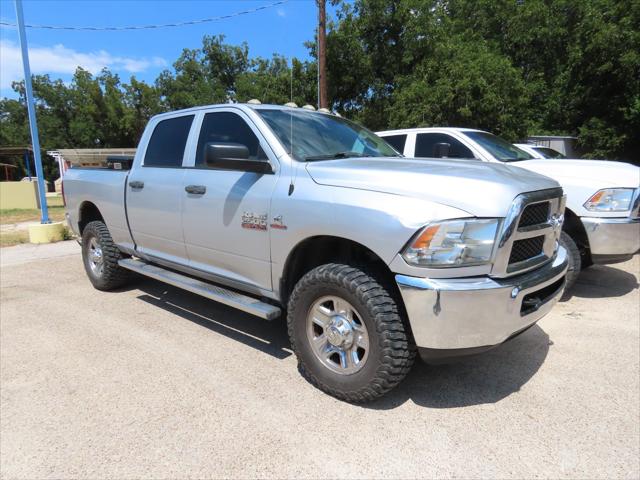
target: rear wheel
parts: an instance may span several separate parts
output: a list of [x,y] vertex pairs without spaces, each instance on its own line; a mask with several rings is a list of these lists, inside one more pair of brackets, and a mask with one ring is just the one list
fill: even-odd
[[415,357],[415,351],[392,295],[371,276],[356,267],[339,264],[327,264],[310,271],[298,282],[291,296],[288,306],[288,327],[291,343],[298,360],[299,370],[308,381],[318,388],[342,400],[358,403],[373,400],[395,387],[409,372]]
[[102,221],[94,221],[87,224],[84,229],[82,235],[82,254],[85,270],[91,282],[96,289],[103,290],[111,290],[119,287],[125,284],[129,278],[129,271],[119,266],[118,261],[123,257],[120,251],[114,243],[106,226]]

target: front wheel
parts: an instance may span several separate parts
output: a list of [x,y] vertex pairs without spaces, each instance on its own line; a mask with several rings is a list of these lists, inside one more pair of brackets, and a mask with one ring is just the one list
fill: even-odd
[[297,357],[299,370],[308,381],[318,388],[342,400],[359,403],[372,400],[384,394],[400,383],[410,370],[415,357],[415,351],[393,296],[371,276],[356,267],[339,264],[326,264],[305,274],[295,287],[288,304],[288,329],[292,347]]
[[566,278],[566,290],[569,290],[575,283],[580,273],[582,266],[581,252],[574,241],[566,232],[562,231],[560,238],[560,245],[567,250],[568,262],[569,263]]

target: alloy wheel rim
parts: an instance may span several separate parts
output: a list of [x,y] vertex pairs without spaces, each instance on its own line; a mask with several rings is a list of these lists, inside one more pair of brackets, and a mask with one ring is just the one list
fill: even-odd
[[363,368],[367,360],[370,347],[369,336],[362,317],[350,303],[338,296],[324,296],[313,303],[307,316],[307,337],[314,354],[324,366],[335,373],[346,375],[354,374]]
[[103,271],[104,265],[104,260],[102,248],[96,238],[97,237],[92,237],[89,242],[88,257],[88,261],[92,272],[97,276],[101,276]]

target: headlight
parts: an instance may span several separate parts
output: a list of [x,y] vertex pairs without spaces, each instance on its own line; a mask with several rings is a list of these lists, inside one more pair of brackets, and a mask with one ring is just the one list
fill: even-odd
[[424,228],[403,252],[403,258],[411,265],[427,267],[445,267],[478,265],[490,262],[498,224],[498,219],[469,219],[467,220],[451,220],[433,223]]
[[593,195],[584,205],[585,208],[590,211],[609,212],[621,212],[628,211],[631,207],[631,203],[634,191],[633,189],[627,188],[616,188],[614,189],[606,189],[600,190]]

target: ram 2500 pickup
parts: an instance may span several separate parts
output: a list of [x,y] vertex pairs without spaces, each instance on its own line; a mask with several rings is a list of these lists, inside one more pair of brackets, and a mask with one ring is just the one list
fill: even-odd
[[610,264],[629,260],[640,248],[640,168],[629,163],[573,159],[538,159],[526,151],[488,132],[466,128],[436,127],[393,130],[377,133],[409,157],[434,157],[475,159],[496,164],[509,164],[545,175],[559,182],[568,198],[560,243],[568,251],[569,265],[567,280],[568,289],[576,280],[581,269],[594,264]]
[[71,168],[64,177],[68,222],[81,240],[84,268],[96,289],[107,290],[122,286],[131,270],[269,320],[286,311],[289,337],[301,372],[313,385],[345,401],[360,402],[375,399],[399,383],[411,368],[417,351],[427,361],[478,352],[499,344],[527,329],[549,312],[564,290],[568,256],[559,243],[565,199],[557,182],[523,169],[471,162],[426,161],[401,158],[390,145],[363,127],[334,115],[280,106],[237,104],[202,107],[153,116],[143,134],[129,170],[122,162],[111,162],[112,169]]

